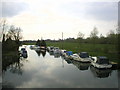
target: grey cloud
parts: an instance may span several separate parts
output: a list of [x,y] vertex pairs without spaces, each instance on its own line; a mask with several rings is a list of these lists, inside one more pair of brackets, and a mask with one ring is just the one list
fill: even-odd
[[90,18],[91,20],[91,18],[99,20],[111,21],[112,20],[117,20],[118,7],[118,3],[116,2],[83,2],[85,3],[79,2],[72,2],[74,3],[70,3],[64,4],[62,5],[61,8],[63,11],[64,12],[68,13],[69,15],[73,15],[79,17],[84,16],[84,18],[88,19]]
[[15,2],[2,2],[2,7],[1,6],[0,8],[2,8],[1,11],[2,9],[2,17],[11,17],[16,15],[23,11],[28,9],[28,4],[20,2],[19,3]]
[[117,2],[97,2],[95,3],[89,3],[87,8],[86,9],[86,15],[88,15],[94,17],[95,19],[104,20],[110,21],[113,20],[117,20],[118,11],[118,7]]

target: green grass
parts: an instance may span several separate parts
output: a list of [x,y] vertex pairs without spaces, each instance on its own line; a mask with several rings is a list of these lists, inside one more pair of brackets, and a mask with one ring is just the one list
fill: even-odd
[[117,47],[116,45],[108,44],[84,44],[86,43],[81,44],[72,42],[47,42],[47,46],[53,46],[65,49],[69,51],[73,51],[73,53],[85,52],[83,51],[87,52],[92,56],[107,56],[110,60],[111,61],[118,62],[119,58],[118,60]]

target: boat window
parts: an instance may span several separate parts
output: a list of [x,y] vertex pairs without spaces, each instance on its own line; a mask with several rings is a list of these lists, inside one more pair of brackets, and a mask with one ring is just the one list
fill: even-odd
[[52,46],[50,49],[54,49]]
[[83,58],[88,58],[89,56],[89,54],[87,53],[80,53],[80,57]]
[[25,51],[25,48],[21,48],[21,50]]
[[108,59],[98,59],[97,62],[99,64],[109,64],[109,63]]

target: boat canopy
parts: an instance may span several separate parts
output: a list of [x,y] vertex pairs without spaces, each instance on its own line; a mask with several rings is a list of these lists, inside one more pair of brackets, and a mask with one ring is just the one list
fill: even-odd
[[25,48],[21,48],[22,52],[23,51],[27,50]]
[[54,49],[54,47],[52,46],[50,46],[50,49]]
[[97,56],[97,62],[95,63],[102,64],[109,64],[109,59],[107,57],[103,56],[99,56],[98,58]]
[[80,52],[79,55],[81,58],[88,58],[89,56],[90,55],[86,52]]

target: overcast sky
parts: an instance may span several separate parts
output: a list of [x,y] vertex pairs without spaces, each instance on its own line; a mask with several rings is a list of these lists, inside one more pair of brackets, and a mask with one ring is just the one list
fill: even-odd
[[2,10],[2,17],[6,18],[9,24],[12,24],[18,27],[21,27],[24,39],[29,39],[36,40],[39,38],[40,40],[42,36],[43,39],[58,39],[62,37],[62,31],[64,34],[64,38],[72,37],[76,38],[79,31],[80,32],[86,35],[84,36],[87,37],[88,37],[95,26],[96,27],[97,27],[100,35],[101,33],[104,35],[105,35],[111,30],[115,30],[118,21],[118,0],[85,0],[87,1],[81,0],[2,0],[0,4],[2,4],[0,7]]

